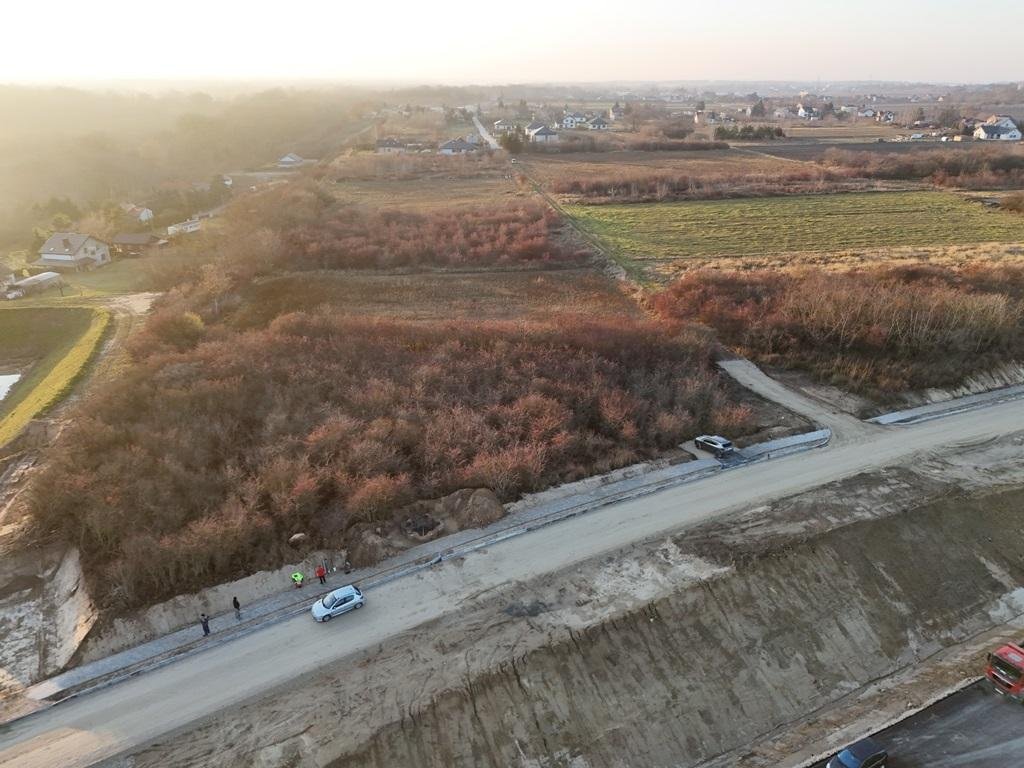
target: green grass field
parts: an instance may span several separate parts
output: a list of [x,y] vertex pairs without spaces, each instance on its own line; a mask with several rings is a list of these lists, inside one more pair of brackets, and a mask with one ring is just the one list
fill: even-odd
[[753,256],[791,252],[823,252],[870,248],[1024,241],[1024,216],[989,209],[953,194],[936,191],[857,193],[711,201],[565,207],[567,212],[586,230],[604,240],[624,262],[645,263],[709,256]]
[[86,368],[106,330],[111,316],[106,310],[83,307],[54,308],[15,308],[0,308],[0,371],[6,372],[28,369],[0,404],[0,448],[15,437],[29,421],[41,415],[65,396]]

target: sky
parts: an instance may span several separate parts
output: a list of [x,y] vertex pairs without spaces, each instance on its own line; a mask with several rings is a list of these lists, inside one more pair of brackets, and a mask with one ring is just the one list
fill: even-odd
[[362,83],[420,83],[477,84],[673,80],[874,80],[939,82],[999,82],[1024,80],[1019,44],[1024,22],[1024,4],[1017,0],[885,0],[675,0],[524,0],[520,2],[431,2],[400,0],[176,0],[166,3],[114,0],[8,0],[0,4],[0,22],[6,33],[0,51],[0,82],[77,84],[90,81],[137,80],[322,80]]

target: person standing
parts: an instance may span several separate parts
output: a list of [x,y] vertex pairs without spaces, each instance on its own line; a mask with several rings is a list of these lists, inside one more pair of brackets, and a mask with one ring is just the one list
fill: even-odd
[[291,578],[296,588],[302,588],[303,584],[304,577],[302,573],[297,571],[292,574]]
[[318,565],[315,571],[315,575],[318,577],[319,581],[322,585],[326,583],[326,571],[323,565]]
[[202,628],[204,636],[210,636],[210,631],[209,618],[204,612],[200,616],[200,621]]
[[242,617],[240,607],[240,603],[236,595],[232,600],[236,620],[241,621]]

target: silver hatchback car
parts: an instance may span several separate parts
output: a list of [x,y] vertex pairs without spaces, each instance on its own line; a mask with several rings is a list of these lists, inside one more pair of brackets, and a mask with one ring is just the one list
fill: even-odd
[[334,617],[362,607],[365,602],[365,598],[359,588],[354,585],[347,585],[331,592],[321,599],[316,601],[311,608],[311,613],[314,619],[319,622],[326,622]]

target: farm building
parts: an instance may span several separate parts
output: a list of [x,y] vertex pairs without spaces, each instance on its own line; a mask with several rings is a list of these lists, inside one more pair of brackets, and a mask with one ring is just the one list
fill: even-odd
[[75,233],[58,233],[51,235],[39,250],[39,258],[31,263],[33,267],[60,270],[78,271],[94,269],[110,262],[110,250],[108,245],[88,235]]
[[49,288],[62,285],[62,278],[59,273],[51,271],[47,271],[13,282],[9,287],[9,291],[18,291],[25,295],[41,292]]
[[154,235],[146,233],[119,233],[112,240],[111,246],[115,254],[121,257],[135,257],[140,256],[150,249],[166,243],[166,240],[162,240]]
[[301,166],[304,162],[302,157],[294,153],[289,153],[279,158],[276,165],[280,168],[291,168]]
[[377,154],[402,154],[406,153],[408,149],[407,145],[392,137],[376,141],[376,150]]
[[182,222],[171,225],[167,227],[167,233],[168,237],[172,237],[184,234],[188,234],[196,232],[200,230],[202,226],[202,221],[198,218],[194,217]]
[[553,144],[559,142],[559,134],[552,129],[546,126],[542,126],[529,134],[529,141],[536,143]]
[[477,147],[473,144],[461,138],[458,138],[445,142],[439,146],[438,153],[445,155],[454,155],[465,154],[471,152],[476,151]]

